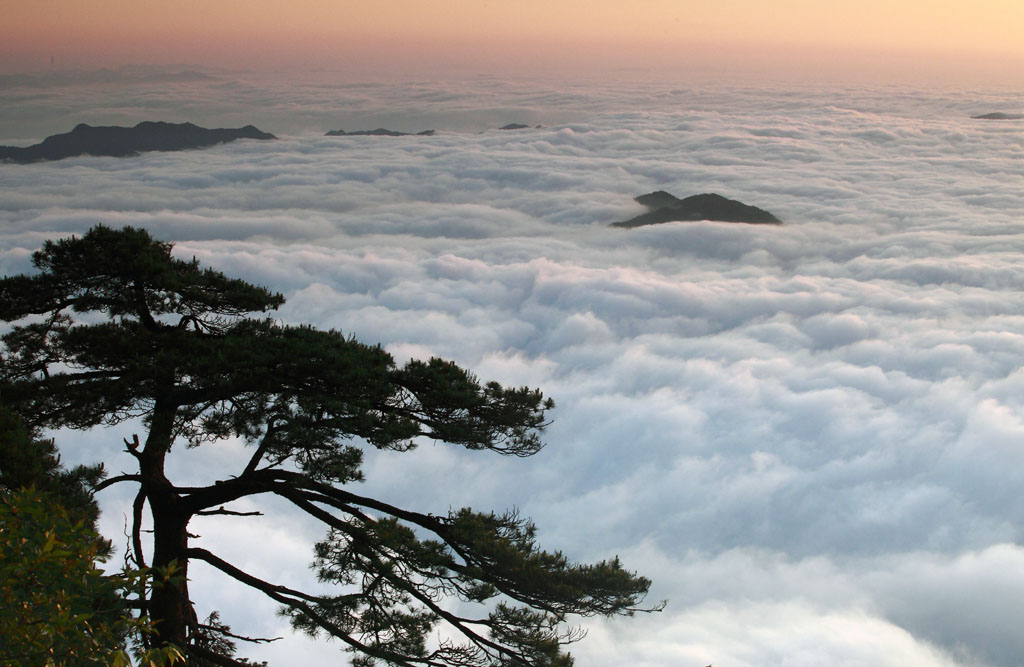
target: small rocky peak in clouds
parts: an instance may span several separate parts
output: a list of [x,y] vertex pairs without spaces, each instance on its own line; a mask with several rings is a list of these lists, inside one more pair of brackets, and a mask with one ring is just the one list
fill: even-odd
[[780,220],[768,211],[713,193],[699,194],[680,199],[665,191],[660,190],[634,198],[637,202],[648,208],[648,212],[625,221],[614,223],[610,226],[630,228],[675,221],[697,221],[704,220],[756,224],[781,224]]
[[[510,123],[498,128],[499,130],[508,131],[520,130],[532,128],[529,125],[520,123]],[[535,125],[532,129],[540,129],[544,126],[540,125]]]

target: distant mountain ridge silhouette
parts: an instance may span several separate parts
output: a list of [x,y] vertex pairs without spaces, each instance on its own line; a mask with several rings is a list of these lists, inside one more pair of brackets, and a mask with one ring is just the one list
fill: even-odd
[[226,128],[208,129],[187,122],[178,124],[159,121],[143,121],[133,127],[77,125],[71,132],[49,136],[38,144],[26,147],[0,146],[0,161],[23,163],[61,159],[83,155],[124,157],[150,151],[174,151],[205,147],[246,138],[264,140],[277,139],[274,135],[263,132],[251,125],[234,129]]
[[629,228],[675,221],[695,221],[704,220],[756,224],[782,224],[780,220],[767,211],[714,193],[699,194],[680,199],[665,191],[657,191],[636,197],[634,200],[650,209],[648,212],[625,221],[614,223],[610,226]]
[[363,130],[347,132],[343,130],[333,130],[326,132],[325,136],[387,136],[391,137],[408,136],[434,136],[437,132],[432,129],[414,133],[410,133],[391,130],[383,128],[378,128],[373,130]]
[[972,119],[993,120],[1017,120],[1024,119],[1024,114],[1017,113],[995,112],[972,116]]

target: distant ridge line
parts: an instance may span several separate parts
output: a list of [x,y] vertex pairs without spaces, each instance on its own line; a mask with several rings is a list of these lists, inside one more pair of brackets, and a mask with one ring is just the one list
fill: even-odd
[[240,128],[207,129],[188,122],[182,123],[172,123],[160,121],[143,121],[133,127],[111,126],[92,126],[82,123],[75,126],[70,132],[49,136],[38,144],[26,147],[0,146],[0,161],[26,163],[57,160],[84,155],[116,157],[126,157],[152,151],[173,151],[200,148],[242,139],[272,140],[277,138],[273,134],[265,133],[251,124]]

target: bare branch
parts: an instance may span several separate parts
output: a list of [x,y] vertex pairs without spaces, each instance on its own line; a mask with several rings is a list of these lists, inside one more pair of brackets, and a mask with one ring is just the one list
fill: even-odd
[[133,514],[132,543],[136,565],[140,569],[144,569],[146,565],[145,557],[142,548],[141,534],[142,514],[146,498],[145,493],[140,489],[133,503]]
[[143,478],[139,475],[133,474],[124,474],[104,480],[97,484],[93,489],[94,492],[99,492],[117,483],[128,481],[141,482]]
[[258,511],[248,512],[240,512],[228,510],[222,506],[216,510],[204,510],[196,512],[196,515],[203,516],[225,515],[232,516],[263,516],[263,513]]
[[[187,557],[201,560],[220,570],[240,582],[267,593],[272,592],[283,595],[288,595],[315,603],[326,601],[326,598],[310,595],[300,591],[265,581],[243,571],[208,551],[201,548],[192,547],[187,550]],[[355,595],[351,597],[359,597]]]
[[[143,489],[140,487],[133,504],[132,549],[136,568],[143,571],[146,567],[145,558],[142,550],[141,531],[142,514],[146,499]],[[145,577],[139,577],[137,585],[138,603],[140,610],[140,618],[146,618],[149,612]],[[144,647],[150,648],[150,637],[143,633],[141,640]],[[128,557],[126,553],[126,563]]]
[[268,420],[268,424],[266,432],[260,442],[256,451],[250,459],[243,471],[241,477],[256,470],[257,467],[268,449],[277,430],[273,424],[272,420]]
[[220,627],[198,623],[196,627],[210,632],[214,632],[235,639],[252,643],[270,643],[282,639],[283,637],[266,638],[256,637],[249,637],[233,633]]

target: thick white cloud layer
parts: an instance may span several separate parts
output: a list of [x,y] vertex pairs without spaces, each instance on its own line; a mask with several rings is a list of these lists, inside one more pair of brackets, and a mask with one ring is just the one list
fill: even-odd
[[[0,270],[23,273],[41,240],[84,231],[93,224],[145,226],[185,256],[286,293],[281,319],[337,328],[384,345],[398,358],[444,355],[491,379],[540,387],[558,403],[543,452],[528,460],[505,460],[428,443],[409,454],[369,453],[365,492],[429,511],[517,506],[539,524],[542,543],[584,561],[619,555],[654,581],[651,598],[670,600],[665,613],[585,624],[591,635],[573,651],[586,665],[1015,665],[1024,648],[1017,626],[1024,615],[1024,291],[1024,123],[971,121],[970,114],[1024,108],[1020,93],[894,89],[785,90],[748,86],[690,88],[645,81],[599,88],[475,82],[457,85],[247,85],[216,77],[131,89],[96,83],[15,87],[1,94],[4,142],[68,130],[76,121],[132,123],[149,118],[228,126],[253,122],[283,139],[124,159],[80,158],[38,165],[0,165]],[[204,545],[258,576],[309,586],[309,548],[320,528],[272,505],[266,520],[208,519],[195,528]],[[661,188],[681,196],[712,191],[770,210],[787,223],[780,227],[678,222],[626,231],[605,226],[641,212],[631,197]],[[194,587],[205,604],[245,634],[287,634],[272,605],[196,566]],[[339,646],[290,638],[249,652],[274,664],[319,664],[335,658]],[[233,470],[241,445],[227,443],[179,454],[175,472],[186,477]],[[115,455],[124,431],[60,435],[68,462]],[[325,129],[365,129],[388,124],[400,130],[442,129],[435,137],[322,137]],[[110,490],[103,521],[108,535],[120,535],[127,492]],[[547,126],[512,133],[490,129],[514,120]]]

